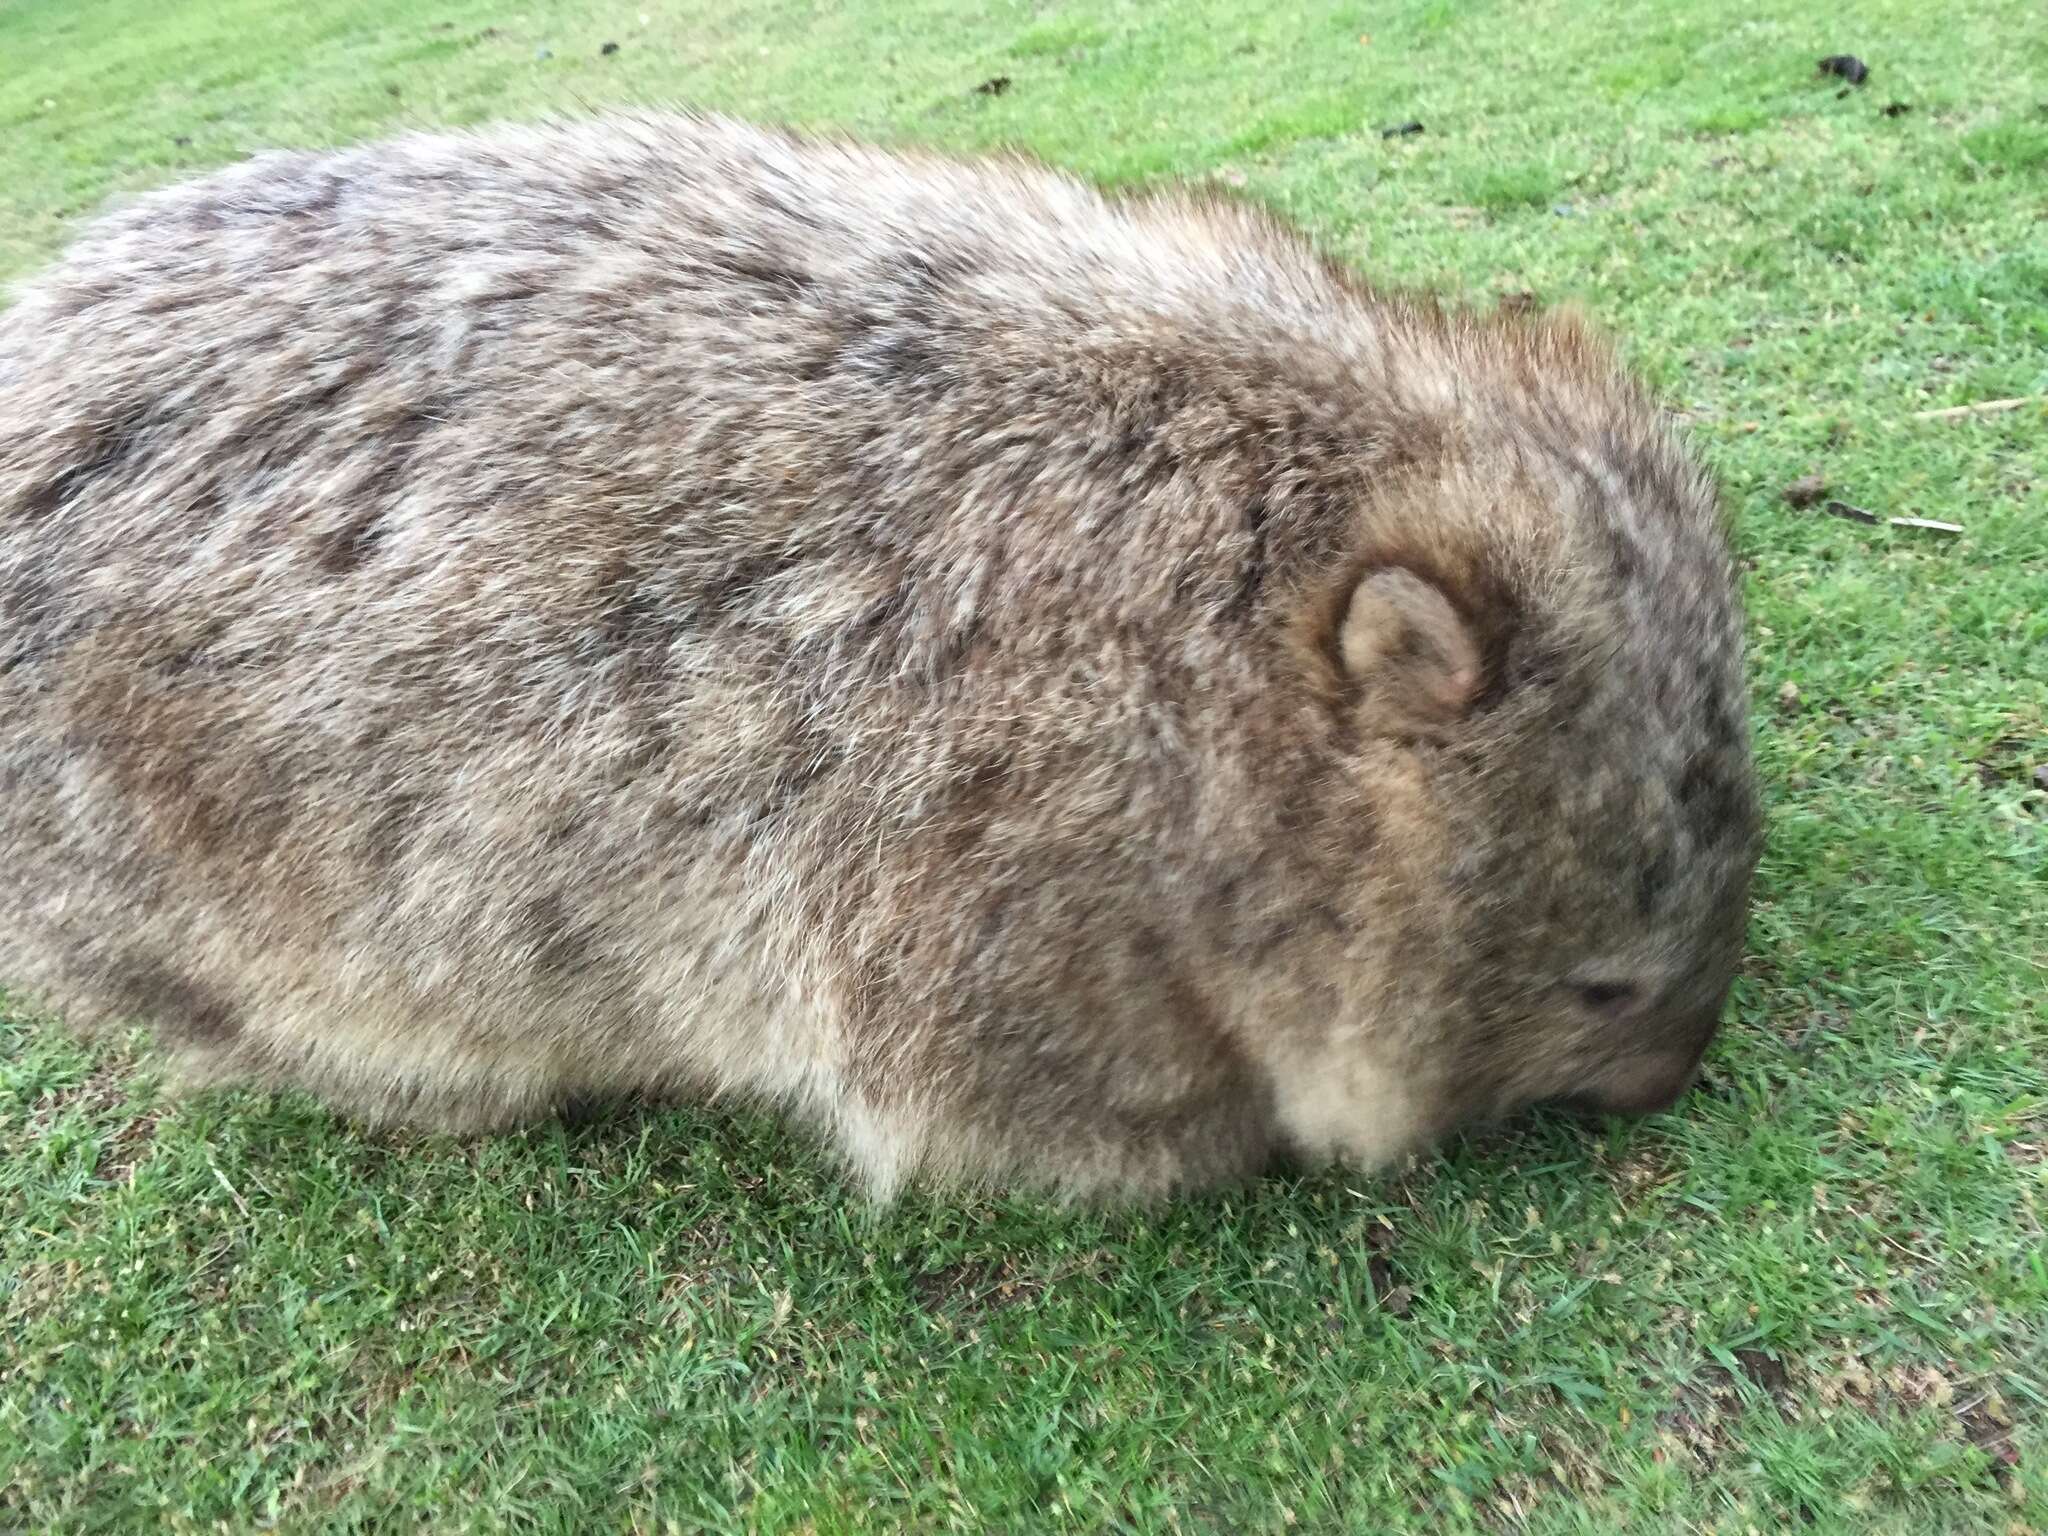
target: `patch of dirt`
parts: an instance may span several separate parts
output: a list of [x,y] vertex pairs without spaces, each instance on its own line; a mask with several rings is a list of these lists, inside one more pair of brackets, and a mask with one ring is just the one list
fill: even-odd
[[960,1311],[984,1315],[1031,1301],[1047,1289],[1044,1280],[1021,1273],[1008,1258],[997,1260],[964,1261],[913,1276],[910,1283],[922,1307],[928,1312]]
[[76,1109],[97,1120],[121,1116],[126,1110],[127,1118],[102,1142],[93,1177],[108,1183],[125,1183],[153,1145],[162,1111],[154,1108],[129,1111],[129,1081],[133,1063],[121,1058],[99,1060],[81,1081],[51,1090],[31,1107],[28,1126],[32,1134],[43,1134],[66,1111]]
[[925,1311],[932,1316],[984,1316],[1027,1303],[1073,1279],[1109,1284],[1115,1269],[1112,1253],[1100,1248],[1076,1254],[1045,1274],[1030,1274],[1011,1257],[967,1260],[909,1276],[909,1286]]
[[1778,1395],[1786,1392],[1790,1384],[1789,1372],[1783,1362],[1760,1350],[1747,1348],[1734,1351],[1733,1356],[1744,1375],[1776,1400]]
[[1745,1381],[1751,1390],[1761,1393],[1781,1417],[1798,1418],[1799,1402],[1791,1387],[1791,1374],[1785,1363],[1756,1348],[1743,1348],[1732,1353],[1738,1369],[1735,1373],[1713,1361],[1703,1365],[1678,1390],[1673,1404],[1658,1416],[1658,1425],[1704,1470],[1711,1470],[1729,1453],[1740,1449],[1735,1430],[1745,1399]]
[[1831,1008],[1819,1008],[1800,1016],[1790,1017],[1775,1027],[1775,1032],[1787,1050],[1799,1056],[1810,1056],[1826,1041],[1839,1039],[1849,1033],[1853,1026],[1852,1020],[1843,1013]]
[[2048,788],[2048,765],[2038,765],[2043,744],[2024,737],[2007,735],[1989,742],[1973,763],[1978,782],[1986,789],[1996,789],[2008,783],[2024,787],[2030,783],[2036,787]]
[[1982,1451],[1990,1461],[1992,1474],[2002,1483],[2010,1483],[2020,1459],[2015,1440],[2015,1422],[2010,1406],[1996,1390],[1957,1376],[1952,1367],[1895,1367],[1878,1375],[1861,1370],[1843,1373],[1851,1378],[1841,1401],[1868,1412],[1880,1414],[1890,1409],[1916,1410],[1931,1405],[1950,1414],[1959,1436]]
[[0,1320],[12,1324],[26,1319],[61,1314],[68,1308],[73,1297],[83,1291],[89,1281],[88,1273],[77,1260],[55,1263],[43,1260],[31,1260],[20,1269],[11,1290],[0,1293]]
[[1604,1174],[1615,1197],[1624,1210],[1633,1211],[1679,1177],[1682,1172],[1670,1163],[1668,1149],[1654,1144],[1646,1144],[1630,1149],[1624,1157],[1610,1161],[1603,1155],[1598,1158],[1597,1168]]
[[111,1183],[128,1183],[136,1170],[147,1158],[155,1140],[160,1112],[151,1110],[141,1113],[120,1129],[102,1149],[95,1171],[96,1177]]
[[1830,1360],[1783,1360],[1753,1347],[1732,1351],[1736,1372],[1709,1362],[1677,1390],[1671,1406],[1658,1416],[1658,1424],[1701,1470],[1710,1470],[1726,1456],[1740,1453],[1739,1419],[1745,1398],[1761,1394],[1781,1418],[1793,1422],[1829,1419],[1846,1412],[1881,1418],[1902,1416],[1932,1407],[1948,1414],[1955,1439],[1967,1441],[1986,1455],[1994,1478],[2009,1486],[2020,1460],[2013,1406],[1994,1388],[1965,1376],[1950,1364],[1905,1364],[1879,1369],[1854,1355]]
[[1364,1236],[1367,1251],[1367,1277],[1374,1299],[1380,1308],[1395,1317],[1404,1316],[1410,1309],[1415,1295],[1411,1287],[1397,1282],[1397,1272],[1390,1256],[1397,1243],[1397,1234],[1392,1228],[1375,1223],[1367,1227]]
[[1518,1436],[1533,1433],[1545,1459],[1542,1471],[1504,1478],[1476,1502],[1476,1510],[1487,1529],[1512,1532],[1528,1529],[1533,1512],[1540,1506],[1570,1506],[1582,1511],[1601,1509],[1614,1481],[1595,1446],[1578,1443],[1557,1428],[1496,1413],[1493,1421],[1505,1433]]
[[2010,1477],[2019,1464],[2020,1458],[2014,1439],[2014,1426],[2008,1414],[2003,1420],[1989,1406],[1991,1400],[1987,1395],[1957,1409],[1957,1419],[1966,1438],[1991,1459],[1995,1475],[2002,1481]]
[[65,1110],[79,1108],[90,1114],[106,1113],[125,1102],[124,1071],[127,1063],[114,1060],[100,1060],[79,1081],[52,1088],[37,1100],[30,1111],[37,1125],[47,1125]]

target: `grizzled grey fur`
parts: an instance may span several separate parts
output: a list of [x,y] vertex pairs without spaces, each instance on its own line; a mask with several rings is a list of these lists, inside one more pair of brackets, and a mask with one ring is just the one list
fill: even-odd
[[1191,193],[1112,199],[1035,165],[893,154],[696,117],[651,115],[270,156],[138,200],[94,224],[0,319],[0,974],[83,1028],[149,1023],[191,1079],[303,1085],[366,1117],[478,1129],[636,1090],[763,1099],[823,1128],[878,1191],[910,1178],[1020,1179],[1073,1195],[1144,1195],[1247,1176],[1277,1151],[1383,1161],[1465,1122],[1558,1095],[1648,1111],[1684,1089],[1714,1028],[1737,960],[1757,843],[1736,581],[1712,486],[1611,355],[1571,320],[1459,314],[1370,290],[1260,213]]

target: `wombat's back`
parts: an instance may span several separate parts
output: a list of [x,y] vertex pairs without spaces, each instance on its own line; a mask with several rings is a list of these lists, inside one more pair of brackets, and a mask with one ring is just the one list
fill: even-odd
[[[1645,409],[1571,333],[1494,333],[1365,295],[1255,215],[1173,199],[1119,204],[1025,164],[969,166],[796,140],[717,121],[654,117],[269,157],[145,199],[97,225],[0,320],[0,968],[84,1025],[115,1016],[154,1023],[195,1073],[307,1084],[368,1114],[483,1124],[614,1089],[745,1089],[807,1107],[884,1183],[910,1165],[1027,1169],[1079,1188],[1192,1181],[1256,1164],[1287,1091],[1246,1044],[1247,1019],[1321,1008],[1297,936],[1359,933],[1355,822],[1392,848],[1400,794],[1356,789],[1332,628],[1362,562],[1404,549],[1446,581],[1459,569],[1457,515],[1375,525],[1372,490],[1467,449],[1463,411],[1581,412],[1648,444]],[[1525,569],[1551,536],[1538,520],[1508,541]],[[1411,891],[1387,912],[1449,919]],[[1403,1110],[1379,1140],[1400,1143],[1423,1119]]]
[[1144,732],[1130,636],[1168,607],[1241,603],[1256,550],[1227,494],[1159,496],[1183,441],[1238,427],[1176,375],[1205,348],[1280,345],[1272,316],[1330,301],[1321,266],[1284,241],[1256,268],[1199,222],[1112,210],[1079,185],[1027,167],[971,168],[787,140],[723,122],[653,119],[272,157],[142,199],[96,227],[0,321],[0,583],[7,704],[0,730],[0,957],[82,1024],[113,1014],[156,1023],[200,1068],[311,1083],[366,1111],[488,1121],[580,1092],[688,1081],[782,1086],[836,1104],[835,1064],[860,1051],[832,1037],[859,981],[819,949],[862,950],[909,878],[874,855],[937,842],[1035,774],[1051,798],[1009,795],[1013,856],[1048,846],[1107,893],[1120,855],[1083,786],[1128,800],[1122,769],[1083,763],[1104,729]]

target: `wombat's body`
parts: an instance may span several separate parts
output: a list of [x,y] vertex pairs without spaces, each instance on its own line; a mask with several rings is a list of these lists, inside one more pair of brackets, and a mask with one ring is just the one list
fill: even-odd
[[0,975],[81,1025],[148,1022],[195,1076],[301,1084],[366,1115],[473,1128],[618,1091],[757,1094],[823,1123],[880,1188],[913,1174],[1026,1178],[1074,1192],[1160,1190],[1245,1175],[1277,1148],[1381,1159],[1467,1119],[1559,1093],[1644,1108],[1682,1087],[1712,1029],[1739,942],[1754,836],[1735,592],[1709,488],[1607,357],[1568,326],[1455,317],[1370,294],[1254,213],[1173,198],[1116,203],[1024,163],[971,166],[795,140],[713,120],[645,118],[271,157],[139,201],[96,226],[0,323]]

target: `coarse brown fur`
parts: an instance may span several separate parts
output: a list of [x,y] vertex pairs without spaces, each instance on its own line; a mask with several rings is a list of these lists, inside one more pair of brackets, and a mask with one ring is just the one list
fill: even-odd
[[195,1079],[303,1085],[364,1116],[475,1129],[624,1090],[759,1096],[824,1126],[877,1190],[911,1177],[1024,1179],[1074,1195],[1158,1192],[1247,1176],[1277,1151],[1383,1160],[1464,1122],[1558,1094],[1646,1110],[1682,1089],[1713,1029],[1739,949],[1756,834],[1735,580],[1711,485],[1611,356],[1569,321],[1464,315],[1371,291],[1259,212],[1182,193],[1114,200],[1022,160],[962,163],[765,132],[717,118],[650,115],[269,156],[138,200],[98,222],[0,320],[0,972],[84,1027],[149,1022]]

